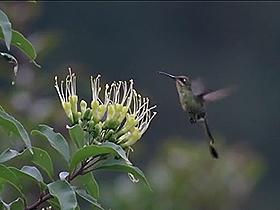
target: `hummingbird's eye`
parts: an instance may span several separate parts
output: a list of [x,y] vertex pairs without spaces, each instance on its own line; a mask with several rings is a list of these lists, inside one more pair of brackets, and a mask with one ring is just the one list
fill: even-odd
[[185,84],[187,83],[187,79],[185,78],[180,78],[180,81]]

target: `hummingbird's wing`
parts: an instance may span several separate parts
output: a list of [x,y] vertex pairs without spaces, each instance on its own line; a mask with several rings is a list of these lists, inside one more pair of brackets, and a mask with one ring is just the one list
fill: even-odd
[[196,79],[191,81],[191,86],[192,92],[196,95],[200,95],[206,92],[206,89],[202,78],[198,78]]
[[203,100],[203,101],[210,102],[211,102],[222,99],[228,96],[234,91],[237,89],[237,86],[230,86],[228,87],[214,91],[203,94],[201,96]]

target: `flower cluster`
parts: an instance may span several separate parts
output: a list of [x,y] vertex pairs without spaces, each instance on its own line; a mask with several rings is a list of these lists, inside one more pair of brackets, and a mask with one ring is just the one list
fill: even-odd
[[133,87],[133,82],[132,78],[129,82],[124,81],[114,82],[110,85],[106,84],[104,92],[104,100],[100,98],[101,87],[100,86],[100,75],[91,78],[92,100],[89,108],[85,101],[81,99],[80,106],[80,111],[78,111],[78,97],[76,94],[76,77],[74,73],[72,73],[69,67],[69,74],[63,82],[62,80],[60,86],[55,76],[55,86],[62,105],[66,113],[72,124],[80,124],[88,136],[87,141],[88,144],[97,144],[102,142],[111,141],[125,148],[132,146],[136,141],[140,139],[143,134],[148,128],[151,121],[157,113],[150,111],[156,107],[156,106],[149,107],[149,99],[141,96]]

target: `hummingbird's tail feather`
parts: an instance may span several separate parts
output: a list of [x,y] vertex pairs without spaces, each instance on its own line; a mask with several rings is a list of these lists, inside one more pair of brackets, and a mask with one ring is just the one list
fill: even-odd
[[217,159],[219,158],[219,155],[217,151],[214,146],[213,144],[212,146],[211,142],[209,147],[210,153],[212,156],[213,157]]
[[214,139],[210,131],[206,118],[204,118],[204,122],[207,134],[210,139],[209,146],[210,153],[212,156],[213,157],[217,159],[219,158],[218,152],[217,151],[214,146]]

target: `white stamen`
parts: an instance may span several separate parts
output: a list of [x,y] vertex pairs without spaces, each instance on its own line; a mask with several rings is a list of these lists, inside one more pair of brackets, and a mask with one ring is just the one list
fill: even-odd
[[127,91],[128,93],[127,88],[127,83],[125,80],[123,83],[123,97],[121,103],[121,105],[124,105],[124,102],[126,101],[127,95]]
[[61,94],[63,99],[63,102],[68,102],[68,98],[65,98],[65,96],[66,92],[64,95],[63,86],[64,81],[62,79],[61,83],[61,87],[60,85]]
[[93,78],[91,75],[91,82],[92,96],[92,100],[95,101],[99,101],[100,103],[102,102],[99,98],[99,94],[101,90],[100,83],[100,79],[101,75],[98,74],[96,78]]
[[139,94],[136,91],[133,87],[134,83],[132,79],[131,79],[129,84],[125,81],[112,82],[111,85],[106,84],[104,94],[104,104],[99,98],[100,86],[100,74],[94,80],[91,76],[92,96],[93,100],[100,100],[100,104],[109,105],[119,104],[128,108],[128,114],[133,115],[138,122],[138,124],[134,127],[138,128],[141,135],[148,129],[150,123],[155,116],[157,112],[151,112],[156,106],[149,107],[149,98],[143,97]]
[[[61,103],[69,102],[69,97],[75,95],[76,95],[76,77],[74,73],[72,75],[71,70],[71,68],[69,68],[69,75],[66,76],[65,83],[65,87],[64,86],[64,81],[62,80],[59,87],[58,81],[58,77],[56,75],[55,78],[55,84],[54,86],[57,91],[58,95],[60,99]],[[64,87],[65,89],[65,91],[64,92]]]
[[58,78],[59,77],[55,76],[55,85],[54,86],[57,91],[58,95],[62,104],[63,103],[65,102],[65,99],[62,91],[62,94],[59,88],[58,81],[57,82]]

